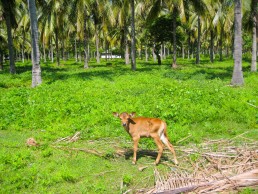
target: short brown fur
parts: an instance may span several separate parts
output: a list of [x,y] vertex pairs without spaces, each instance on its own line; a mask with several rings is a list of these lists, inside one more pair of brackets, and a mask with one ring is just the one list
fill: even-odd
[[172,153],[174,157],[175,164],[178,164],[175,151],[174,150],[173,145],[169,142],[167,134],[167,127],[166,123],[162,120],[158,118],[154,118],[138,117],[134,118],[135,114],[135,112],[129,113],[124,112],[120,114],[116,112],[112,112],[114,116],[120,118],[122,125],[132,138],[134,143],[133,165],[134,164],[136,164],[136,156],[138,147],[138,143],[141,137],[149,137],[153,138],[158,148],[158,155],[155,162],[156,166],[159,162],[163,151],[163,143],[167,146]]

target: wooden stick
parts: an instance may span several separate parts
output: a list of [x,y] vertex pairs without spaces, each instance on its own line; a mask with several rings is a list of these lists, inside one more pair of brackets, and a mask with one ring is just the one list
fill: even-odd
[[250,132],[251,131],[247,131],[243,133],[236,136],[231,139],[232,141],[232,139],[236,139],[238,137]]
[[53,143],[56,143],[67,140],[68,138],[69,140],[69,136],[62,138],[60,138]]
[[70,150],[81,151],[92,154],[102,157],[103,157],[103,154],[98,152],[99,151],[93,150],[92,150],[81,148],[72,148],[61,146],[53,146],[51,147],[63,150]]
[[258,108],[258,106],[252,104],[247,102],[247,104],[255,108]]
[[258,183],[258,169],[254,169],[252,170],[244,173],[231,177],[224,177],[224,179],[206,183],[194,185],[178,188],[171,190],[163,191],[159,192],[159,188],[158,188],[153,192],[158,192],[164,194],[173,194],[193,191],[198,193],[203,192],[212,192],[214,191],[219,192],[225,190],[225,189],[241,187],[246,186],[250,186],[257,185]]
[[202,156],[208,155],[206,156],[219,157],[232,158],[234,158],[238,156],[233,156],[221,154],[209,153],[205,153],[201,155],[204,155]]
[[253,161],[255,162],[246,163],[235,165],[231,165],[221,166],[221,169],[233,168],[247,165],[256,164],[258,163],[258,161]]
[[109,171],[105,171],[95,175],[96,176],[102,176],[107,173],[114,172],[116,170],[113,170]]
[[193,135],[191,134],[186,137],[176,142],[176,144],[177,144],[187,139]]
[[186,170],[188,171],[189,169],[181,167],[177,165],[172,164],[165,162],[160,162],[160,164],[162,164],[167,165],[167,166],[181,169]]

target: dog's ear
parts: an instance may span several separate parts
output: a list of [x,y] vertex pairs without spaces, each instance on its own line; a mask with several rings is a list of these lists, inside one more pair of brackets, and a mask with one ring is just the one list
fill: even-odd
[[128,115],[132,118],[135,117],[136,113],[134,112],[133,112]]
[[119,113],[117,112],[113,112],[113,116],[115,117],[119,117]]
[[128,119],[129,123],[134,124],[136,124],[136,122],[132,119],[130,118]]

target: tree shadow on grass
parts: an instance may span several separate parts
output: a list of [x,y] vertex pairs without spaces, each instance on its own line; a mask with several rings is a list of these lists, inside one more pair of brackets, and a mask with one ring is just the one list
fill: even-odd
[[[79,63],[71,61],[69,61],[65,64],[58,66],[52,63],[42,63],[42,73],[43,83],[50,84],[60,80],[76,79],[85,81],[90,80],[94,78],[101,78],[110,81],[114,81],[114,77],[122,75],[132,75],[136,72],[147,72],[151,73],[153,70],[168,69],[163,75],[163,77],[170,78],[178,80],[187,80],[191,79],[196,80],[211,80],[216,79],[227,80],[231,79],[233,71],[233,62],[231,66],[223,66],[224,62],[217,62],[214,64],[210,63],[208,59],[206,60],[201,60],[201,64],[196,65],[194,60],[178,60],[179,68],[177,69],[171,69],[171,63],[170,58],[159,65],[155,62],[145,62],[141,61],[137,62],[137,68],[135,72],[130,69],[132,65],[125,65],[124,61],[120,60],[110,60],[97,64],[92,61],[89,64],[89,69],[83,69],[83,63]],[[18,63],[16,66],[17,75],[27,73],[27,75],[23,77],[23,81],[30,81],[31,77],[28,73],[32,71],[32,66],[31,62],[26,62],[22,64]],[[5,68],[0,74],[9,74],[7,64]],[[243,72],[249,72],[249,66],[243,66]]]
[[[141,159],[139,158],[147,157],[151,158],[152,161],[153,159],[153,163],[154,163],[157,157],[158,153],[157,151],[151,150],[138,150],[137,153],[137,160]],[[125,159],[127,160],[132,159],[133,155],[133,150],[128,150],[123,154],[125,155]],[[161,161],[167,161],[170,159],[163,153],[161,157]]]
[[[213,68],[212,64],[208,66],[197,65],[196,64],[194,68],[190,68],[193,70],[190,72],[184,71],[184,69],[177,69],[166,72],[163,76],[168,78],[172,78],[174,79],[183,81],[191,79],[194,80],[212,80],[216,79],[225,80],[229,80],[232,78],[233,72],[233,65],[232,67],[226,66],[227,67],[219,66],[214,66]],[[247,72],[249,71],[249,67],[247,66],[242,66],[243,72]]]
[[83,69],[83,65],[77,66],[77,70],[73,72],[69,70],[61,71],[49,69],[45,69],[46,71],[45,76],[44,73],[44,69],[42,70],[43,74],[46,79],[48,84],[50,84],[56,81],[61,80],[67,80],[72,78],[82,80],[84,81],[91,80],[94,78],[101,78],[110,81],[114,81],[114,77],[124,75],[131,75],[133,76],[135,72],[144,72],[149,72],[153,70],[153,67],[148,66],[144,67],[139,67],[134,73],[134,71],[131,70],[131,66],[126,64],[117,62],[115,63],[105,65],[102,64],[89,66],[89,69]]

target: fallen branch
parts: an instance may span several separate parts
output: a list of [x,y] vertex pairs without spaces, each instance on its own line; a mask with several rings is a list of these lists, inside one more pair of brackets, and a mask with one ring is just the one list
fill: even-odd
[[[239,190],[243,187],[250,187],[258,185],[258,154],[257,150],[258,146],[257,142],[252,142],[248,141],[241,144],[235,144],[232,140],[222,139],[217,140],[211,140],[203,143],[199,146],[192,145],[192,147],[178,146],[177,149],[181,151],[182,165],[176,166],[169,163],[162,162],[160,163],[171,167],[172,171],[167,175],[161,176],[156,170],[154,174],[155,178],[155,188],[148,193],[161,193],[165,194],[170,193],[183,193],[187,192],[200,193],[210,193],[229,192],[233,190]],[[244,133],[234,138],[240,137],[249,132]]]
[[144,167],[139,167],[138,170],[141,171],[146,170],[144,169],[148,168],[148,166],[142,166]]
[[106,174],[107,173],[114,172],[116,170],[112,170],[108,171],[102,172],[101,173],[94,175],[97,176],[102,176]]
[[72,151],[70,150],[77,151],[82,151],[88,153],[93,154],[97,156],[102,157],[104,156],[104,154],[99,152],[95,150],[93,150],[82,148],[73,148],[61,146],[51,146],[54,148],[58,149]]
[[238,157],[236,156],[231,155],[233,156],[230,155],[227,155],[219,153],[220,154],[212,153],[205,153],[201,155],[205,156],[209,156],[216,157],[220,157],[233,158]]
[[247,102],[247,104],[255,108],[258,108],[258,106],[252,104]]
[[184,141],[193,135],[191,134],[186,137],[176,142],[176,144],[178,144],[183,141]]
[[[247,172],[231,177],[222,179],[224,180],[215,181],[209,184],[211,185],[211,186],[207,188],[200,188],[204,186],[198,186],[195,190],[199,193],[216,192],[220,192],[226,189],[229,190],[229,189],[233,189],[239,187],[244,187],[258,185],[258,169],[254,169],[252,170]],[[216,191],[214,190],[215,188],[216,190]]]
[[62,138],[59,139],[55,142],[53,143],[58,143],[62,141],[70,142],[74,142],[78,140],[80,137],[81,132],[80,134],[80,132],[76,132],[73,136],[69,136]]
[[152,193],[167,194],[176,194],[184,192],[190,192],[205,193],[209,193],[220,192],[226,189],[229,190],[229,189],[233,189],[237,187],[240,187],[253,186],[258,184],[258,169],[255,169],[250,171],[231,177],[226,177],[222,180],[204,183],[195,185],[191,185],[178,188],[171,190],[152,190]]

